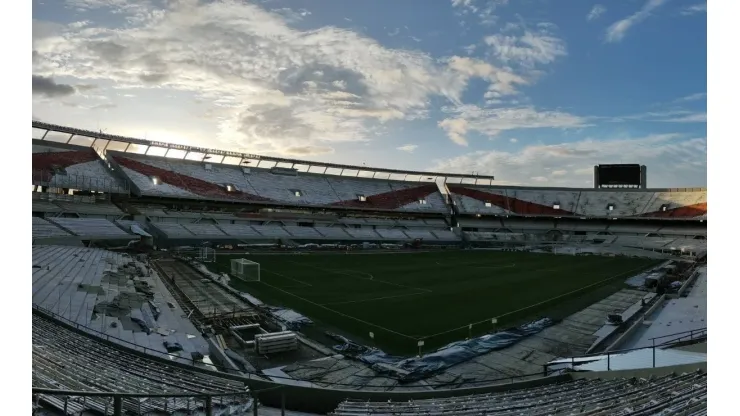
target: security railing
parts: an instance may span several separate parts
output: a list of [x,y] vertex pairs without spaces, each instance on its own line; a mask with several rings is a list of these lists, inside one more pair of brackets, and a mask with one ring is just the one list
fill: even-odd
[[[667,347],[683,343],[707,339],[707,327],[679,332],[658,337],[648,339],[653,345],[646,347],[618,350],[608,352],[596,353],[570,357],[569,359],[559,360],[552,362],[543,365],[543,375],[548,376],[554,372],[565,368],[575,370],[577,366],[606,359],[606,371],[612,371],[612,357],[619,356],[631,352],[648,350],[651,352],[650,365],[640,367],[643,368],[651,368],[662,367],[658,361],[656,355],[657,350],[661,350]],[[552,367],[559,367],[553,371]]]

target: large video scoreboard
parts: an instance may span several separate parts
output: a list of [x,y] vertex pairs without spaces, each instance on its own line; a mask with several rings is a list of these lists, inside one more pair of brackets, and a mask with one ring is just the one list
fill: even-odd
[[605,165],[598,165],[594,167],[594,188],[614,187],[627,188],[646,188],[646,166],[637,164],[609,164]]

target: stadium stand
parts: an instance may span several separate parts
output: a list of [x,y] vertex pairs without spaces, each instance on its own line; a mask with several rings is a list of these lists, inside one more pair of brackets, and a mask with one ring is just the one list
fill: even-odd
[[183,224],[182,226],[193,234],[200,237],[209,238],[216,238],[225,237],[226,235],[223,231],[214,225],[210,224]]
[[196,236],[191,231],[186,228],[181,224],[177,223],[163,222],[153,222],[149,224],[161,232],[166,236],[170,238],[193,238]]
[[36,217],[32,217],[32,237],[35,238],[51,237],[64,236],[71,236],[72,234],[60,228],[54,224],[44,219]]
[[[87,335],[58,324],[53,320],[34,312],[32,334],[33,386],[75,391],[186,395],[201,393],[234,393],[242,396],[227,396],[215,403],[216,409],[237,405],[243,413],[249,408],[251,400],[245,399],[246,386],[241,382],[226,378],[216,372],[173,365],[162,361],[115,348]],[[124,400],[123,410],[132,414],[146,414],[173,411],[180,409],[193,409],[204,406],[194,397],[176,398],[149,398],[142,400],[131,398]],[[49,403],[54,408],[80,414],[86,411],[94,411],[105,414],[113,410],[106,397],[90,397],[85,400],[71,400],[66,403],[58,397],[42,395],[36,399]]]
[[34,140],[32,147],[33,156],[32,160],[33,182],[36,185],[117,193],[123,193],[127,192],[110,173],[94,149],[89,147],[77,146],[59,143],[52,143],[45,141]]
[[594,218],[634,217],[698,219],[706,216],[706,190],[691,190],[661,191],[647,190],[641,191],[605,190],[583,190],[485,187],[481,186],[447,184],[448,188],[460,212],[466,214],[510,215],[533,216],[554,216],[559,217],[574,216]]
[[93,215],[120,216],[124,214],[119,208],[112,204],[108,203],[96,203],[92,204],[82,203],[75,203],[60,201],[56,203],[64,212],[68,212],[80,214]]
[[241,224],[220,224],[217,226],[227,234],[227,235],[239,238],[244,238],[248,239],[259,238],[263,236],[249,225]]
[[66,218],[59,217],[48,219],[52,222],[75,235],[85,238],[93,238],[97,239],[104,238],[133,238],[133,235],[127,233],[113,223],[105,219],[95,218]]
[[662,414],[694,414],[690,412],[706,410],[707,400],[707,373],[697,372],[653,378],[618,378],[607,380],[579,380],[502,393],[480,394],[460,397],[429,399],[401,402],[375,402],[346,400],[330,415],[337,416],[364,415],[491,415],[614,414],[649,415]]
[[323,236],[327,238],[333,238],[341,240],[346,239],[353,238],[343,228],[337,227],[317,227],[316,230]]
[[435,183],[427,184],[364,178],[353,178],[297,172],[292,175],[274,173],[269,170],[256,168],[248,169],[235,166],[169,159],[125,153],[110,152],[110,157],[120,168],[142,195],[200,199],[209,199],[252,202],[275,203],[310,206],[330,206],[385,210],[444,212],[448,209]]

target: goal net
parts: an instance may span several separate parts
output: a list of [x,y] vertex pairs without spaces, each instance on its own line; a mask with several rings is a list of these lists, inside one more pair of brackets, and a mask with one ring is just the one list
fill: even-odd
[[260,281],[260,264],[246,259],[240,258],[242,259],[231,259],[231,274],[236,277],[246,281]]
[[210,263],[215,262],[216,258],[216,253],[214,249],[207,247],[201,247],[198,252],[196,259],[197,260],[204,263]]

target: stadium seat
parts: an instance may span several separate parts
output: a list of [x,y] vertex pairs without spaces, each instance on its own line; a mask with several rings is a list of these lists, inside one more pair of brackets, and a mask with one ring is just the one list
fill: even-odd
[[112,175],[94,149],[88,147],[78,146],[34,140],[32,147],[33,156],[32,161],[33,183],[37,185],[84,190],[100,191],[114,193],[125,193],[126,191]]
[[706,373],[697,372],[646,379],[617,378],[608,380],[590,380],[580,379],[568,382],[556,383],[504,392],[398,402],[388,401],[378,402],[346,400],[330,415],[337,416],[362,415],[484,415],[559,414],[658,414],[662,411],[670,410],[679,413],[686,410],[706,408],[707,388]]

